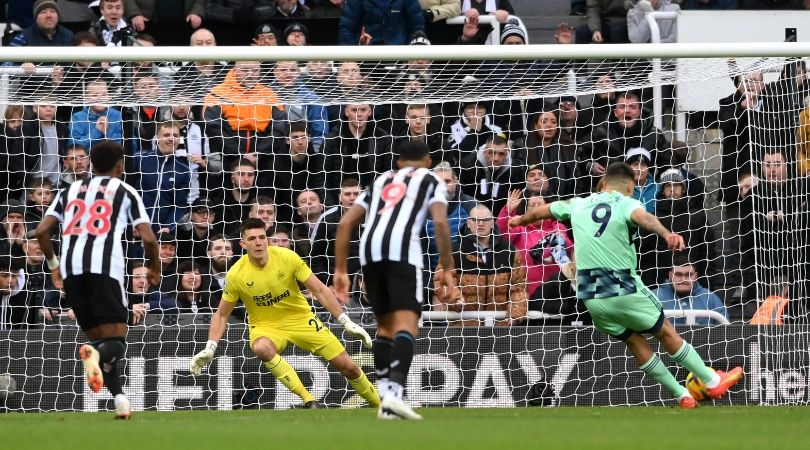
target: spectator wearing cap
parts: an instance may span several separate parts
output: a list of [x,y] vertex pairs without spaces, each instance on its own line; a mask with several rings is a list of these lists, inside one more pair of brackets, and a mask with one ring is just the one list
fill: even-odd
[[[679,169],[673,168],[663,172],[659,178],[659,193],[656,200],[656,215],[663,225],[674,233],[680,234],[684,240],[687,248],[686,253],[697,271],[702,275],[709,276],[715,274],[714,265],[716,254],[714,246],[715,234],[708,221],[703,204],[693,205],[689,198],[685,179]],[[641,267],[650,268],[657,268],[656,279],[648,278],[642,270],[642,278],[650,284],[655,284],[661,281],[666,274],[664,268],[668,267],[671,254],[668,250],[666,242],[655,235],[644,233],[640,233],[642,240],[640,245]],[[654,260],[644,258],[654,254],[658,257]],[[655,243],[648,243],[647,239],[653,239]]]
[[528,45],[528,32],[525,26],[519,18],[512,15],[503,25],[500,38],[501,45]]
[[312,16],[310,9],[305,5],[299,2],[299,0],[276,0],[276,18],[292,18],[299,19],[308,18]]
[[524,195],[527,199],[530,196],[540,196],[547,197],[551,196],[551,184],[542,164],[534,164],[528,166],[525,177],[526,183]]
[[425,36],[425,24],[421,6],[418,0],[392,0],[383,4],[373,0],[347,0],[344,5],[343,13],[340,19],[338,45],[404,45],[408,43],[416,36]]
[[173,230],[187,211],[191,177],[191,171],[187,156],[176,154],[180,141],[179,127],[173,122],[162,122],[157,127],[155,138],[157,148],[143,151],[136,155],[133,163],[134,171],[127,176],[141,192],[146,209],[152,223],[159,227]]
[[206,198],[198,198],[192,204],[188,216],[183,218],[177,226],[176,235],[178,243],[177,250],[178,259],[184,260],[191,259],[200,264],[206,264],[208,259],[207,252],[208,242],[209,238],[215,234],[214,229],[216,218],[215,208],[210,204]]
[[481,146],[494,135],[503,132],[502,128],[494,123],[493,117],[488,114],[489,106],[487,102],[470,101],[461,103],[458,113],[458,118],[450,127],[450,135],[447,141],[448,148],[457,152],[460,161],[472,154],[475,155]]
[[553,107],[549,107],[533,116],[526,140],[526,163],[531,166],[542,164],[544,173],[548,178],[550,185],[550,194],[560,198],[566,198],[571,196],[575,193],[576,144],[560,133],[559,122],[559,114]]
[[635,148],[629,150],[624,161],[634,170],[634,181],[633,198],[640,201],[644,206],[646,211],[652,214],[655,214],[655,200],[658,193],[658,186],[653,175],[650,170],[651,162],[651,157],[650,152],[643,148]]
[[0,208],[0,238],[0,242],[11,247],[12,254],[22,254],[22,245],[26,237],[26,228],[25,219],[26,207],[18,200],[8,199],[7,204],[4,208]]
[[[34,4],[33,11],[34,23],[28,27],[24,29],[13,38],[9,44],[11,46],[41,46],[45,47],[58,46],[69,46],[73,45],[73,33],[66,28],[60,25],[59,9],[56,0],[37,0]],[[30,67],[31,70],[35,67],[32,63],[25,63],[22,68]]]
[[463,191],[476,199],[491,210],[498,211],[505,205],[510,191],[514,189],[522,189],[525,182],[525,161],[515,160],[513,154],[510,143],[503,134],[495,134],[489,138],[477,153],[468,155],[462,159],[459,179]]
[[606,167],[611,163],[624,160],[629,150],[635,148],[644,148],[651,154],[651,165],[655,173],[660,173],[671,165],[671,153],[670,144],[665,137],[663,132],[654,126],[652,114],[643,108],[638,94],[630,90],[616,96],[611,116],[607,123],[595,126],[590,139],[581,140],[580,163],[580,174],[590,174],[593,188],[605,171]]
[[260,46],[278,46],[278,33],[275,27],[271,23],[266,23],[258,26],[255,30],[251,45]]
[[282,42],[284,45],[295,46],[305,46],[309,45],[309,29],[303,24],[299,22],[295,22],[284,28]]
[[159,256],[161,262],[162,274],[164,278],[175,274],[175,270],[177,263],[177,241],[174,234],[164,229],[163,228],[159,234],[158,232]]

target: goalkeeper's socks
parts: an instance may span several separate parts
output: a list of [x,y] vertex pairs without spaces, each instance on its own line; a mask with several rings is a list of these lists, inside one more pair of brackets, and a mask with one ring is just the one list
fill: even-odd
[[117,369],[118,362],[123,359],[125,355],[126,344],[124,338],[119,337],[117,338],[107,338],[96,341],[92,343],[99,353],[99,366],[101,367],[104,384],[113,396],[123,393],[121,379]]
[[280,355],[276,354],[271,360],[263,362],[268,371],[293,393],[297,395],[306,403],[315,400],[314,396],[306,389],[295,371]]
[[703,382],[706,387],[711,388],[716,387],[720,381],[720,376],[715,373],[712,369],[707,366],[699,355],[689,343],[684,340],[680,349],[670,356],[675,362],[689,370]]
[[362,371],[360,377],[353,379],[348,379],[348,381],[355,391],[359,395],[369,403],[369,405],[375,408],[379,406],[381,401],[379,395],[373,385]]
[[680,399],[683,395],[688,395],[688,392],[684,386],[680,385],[665,365],[657,354],[654,354],[647,362],[640,366],[640,370],[657,381],[673,394],[676,398]]
[[389,379],[389,375],[392,348],[394,341],[386,337],[376,336],[378,337],[374,340],[373,351],[374,360],[376,379],[377,377],[380,394],[384,397],[387,392],[387,384]]
[[412,335],[406,331],[400,331],[394,337],[394,347],[391,351],[391,371],[390,375],[391,381],[403,386],[408,379],[408,373],[411,369],[411,361],[413,357],[414,340]]

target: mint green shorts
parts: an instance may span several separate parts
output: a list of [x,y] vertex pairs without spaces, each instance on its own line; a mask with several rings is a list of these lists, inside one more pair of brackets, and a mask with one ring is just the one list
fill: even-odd
[[657,333],[663,325],[664,317],[662,305],[655,295],[645,286],[637,284],[637,290],[635,294],[584,300],[585,305],[590,313],[596,328],[620,340],[624,341],[635,332],[642,333]]

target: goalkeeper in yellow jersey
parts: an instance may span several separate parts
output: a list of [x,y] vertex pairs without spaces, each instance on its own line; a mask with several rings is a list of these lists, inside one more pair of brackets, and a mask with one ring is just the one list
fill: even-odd
[[192,358],[190,368],[191,374],[198,375],[213,358],[217,343],[224,333],[228,319],[237,301],[241,299],[248,313],[250,347],[269,371],[292,392],[302,398],[305,408],[320,408],[320,404],[304,386],[295,371],[280,355],[290,343],[321,357],[347,378],[354,390],[373,407],[379,407],[380,398],[375,388],[335,336],[316,316],[297,284],[302,283],[348,332],[362,339],[366,347],[371,347],[371,338],[364,329],[350,320],[329,288],[324,285],[297,254],[285,248],[268,246],[266,226],[261,220],[248,218],[242,222],[240,244],[246,252],[227,273],[221,302],[211,321],[207,346]]

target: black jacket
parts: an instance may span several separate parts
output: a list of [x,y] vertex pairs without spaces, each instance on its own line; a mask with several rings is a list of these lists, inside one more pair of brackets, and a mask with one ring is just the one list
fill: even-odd
[[310,145],[308,153],[302,161],[296,161],[289,151],[275,155],[273,161],[273,169],[271,173],[271,181],[274,192],[274,199],[276,206],[276,221],[280,223],[291,224],[296,206],[296,196],[304,190],[314,190],[322,199],[324,195],[325,174],[324,169],[324,154],[316,153]]
[[[317,225],[313,237],[311,251],[311,268],[318,278],[326,284],[330,285],[335,266],[334,253],[334,245],[338,224],[344,212],[344,208],[338,205],[326,210]],[[359,250],[360,229],[353,230],[349,247],[349,256],[347,270],[350,276],[360,271]]]
[[325,186],[327,204],[336,204],[342,180],[346,178],[357,178],[363,187],[371,185],[378,175],[392,169],[393,162],[392,145],[392,136],[380,130],[370,121],[359,139],[353,136],[347,123],[343,122],[337,132],[331,134],[326,140],[324,147],[324,166],[326,174]]

